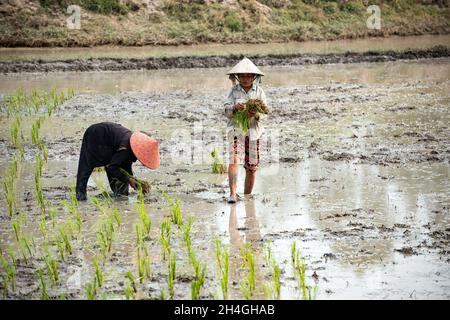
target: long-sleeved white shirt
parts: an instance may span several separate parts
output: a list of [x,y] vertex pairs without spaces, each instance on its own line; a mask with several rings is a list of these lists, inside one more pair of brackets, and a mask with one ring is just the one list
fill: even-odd
[[[247,92],[238,84],[233,86],[228,96],[225,101],[224,105],[225,109],[225,115],[229,120],[227,126],[227,130],[228,138],[232,140],[236,136],[244,135],[241,128],[235,125],[233,118],[233,108],[236,103],[240,103],[244,104],[249,99],[261,99],[267,107],[267,102],[265,94],[262,88],[260,88],[257,84],[253,84],[252,88]],[[251,140],[255,140],[260,138],[264,129],[262,125],[267,115],[257,113],[254,117],[250,118],[249,127],[247,134]]]

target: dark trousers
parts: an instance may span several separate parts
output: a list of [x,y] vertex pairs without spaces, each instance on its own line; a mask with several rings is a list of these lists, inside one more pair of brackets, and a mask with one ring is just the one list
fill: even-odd
[[[97,159],[91,155],[88,149],[88,135],[86,132],[83,137],[78,166],[76,188],[76,195],[78,200],[86,200],[87,198],[86,191],[89,178],[93,171],[95,167],[100,167],[106,164],[99,163]],[[127,182],[125,183],[113,177],[108,170],[106,166],[105,170],[107,174],[109,183],[114,196],[123,195],[128,195],[129,189],[129,183]],[[132,175],[131,168],[121,168],[131,175]]]

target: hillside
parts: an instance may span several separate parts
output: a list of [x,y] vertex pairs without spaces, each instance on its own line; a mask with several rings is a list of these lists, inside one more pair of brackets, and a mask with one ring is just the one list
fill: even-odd
[[[180,1],[166,0],[150,0],[144,1],[128,0],[4,0],[0,6],[0,45],[4,47],[24,46],[28,47],[122,45],[130,46],[207,43],[251,43],[314,40],[327,40],[378,36],[434,34],[450,34],[450,16],[449,1],[445,0],[399,1],[370,1],[284,0],[184,0]],[[67,28],[66,21],[70,15],[65,12],[69,4],[78,4],[81,8],[81,28],[77,30]],[[381,10],[381,30],[369,29],[366,24],[368,18],[367,5],[378,4]]]

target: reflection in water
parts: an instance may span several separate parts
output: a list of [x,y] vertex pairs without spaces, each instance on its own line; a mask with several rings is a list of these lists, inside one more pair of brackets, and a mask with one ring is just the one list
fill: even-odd
[[[198,90],[206,91],[212,88],[226,90],[230,84],[226,74],[227,68],[212,68],[206,69],[135,70],[124,71],[88,72],[27,73],[15,74],[0,74],[0,93],[9,93],[21,87],[27,90],[38,89],[47,90],[53,87],[62,90],[72,87],[76,93],[86,92],[105,93],[113,93],[129,91],[148,91]],[[322,86],[330,82],[339,82],[364,84],[397,83],[412,79],[424,79],[446,80],[450,71],[449,59],[443,57],[442,59],[372,63],[339,64],[296,66],[267,66],[263,68],[266,74],[263,84],[266,87],[292,86],[303,85],[318,85]],[[195,72],[195,77],[191,76]]]

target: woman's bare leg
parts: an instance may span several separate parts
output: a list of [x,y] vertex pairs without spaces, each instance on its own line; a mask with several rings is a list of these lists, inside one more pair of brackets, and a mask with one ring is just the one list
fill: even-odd
[[251,194],[254,186],[256,174],[256,171],[253,171],[246,169],[245,183],[244,194]]

